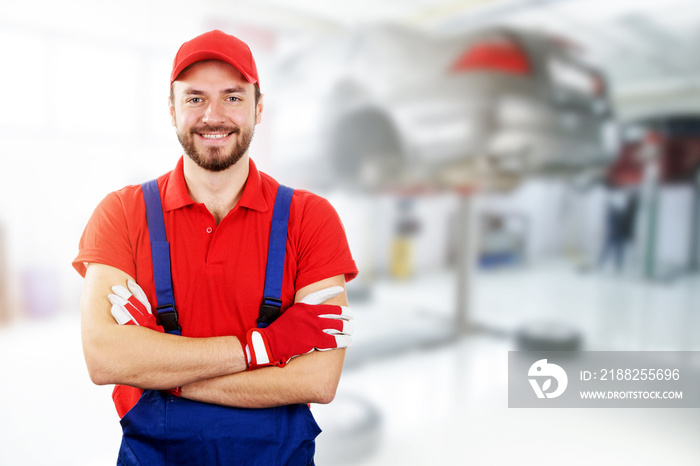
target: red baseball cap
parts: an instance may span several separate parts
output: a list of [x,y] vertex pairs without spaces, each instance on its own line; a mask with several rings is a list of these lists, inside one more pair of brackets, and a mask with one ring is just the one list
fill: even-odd
[[197,62],[205,60],[218,60],[228,63],[240,71],[247,81],[259,84],[257,69],[250,49],[246,43],[235,37],[218,30],[213,30],[196,37],[184,43],[176,54],[170,79],[171,85],[185,68]]

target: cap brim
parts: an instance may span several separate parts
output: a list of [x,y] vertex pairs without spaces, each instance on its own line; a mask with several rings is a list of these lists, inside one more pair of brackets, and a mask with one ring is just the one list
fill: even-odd
[[244,70],[240,64],[226,55],[215,51],[198,51],[183,58],[172,71],[171,78],[171,85],[186,68],[198,62],[206,60],[218,60],[229,64],[237,69],[249,83],[255,83],[258,81]]

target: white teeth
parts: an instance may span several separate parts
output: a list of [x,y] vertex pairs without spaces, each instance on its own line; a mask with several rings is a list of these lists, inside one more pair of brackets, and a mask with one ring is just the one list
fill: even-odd
[[209,139],[220,139],[225,137],[229,135],[227,134],[201,134],[202,137]]

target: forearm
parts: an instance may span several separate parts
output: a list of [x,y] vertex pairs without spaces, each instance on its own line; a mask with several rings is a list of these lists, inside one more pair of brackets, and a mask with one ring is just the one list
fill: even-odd
[[128,276],[117,269],[93,263],[88,268],[81,304],[81,325],[84,354],[91,379],[97,384],[124,384],[143,388],[162,389],[171,388],[195,381],[243,371],[246,367],[244,353],[237,337],[189,338],[165,334],[141,327],[130,325],[118,325],[110,313],[110,304],[106,297],[112,285],[125,283]]
[[329,403],[334,398],[339,381],[345,355],[344,349],[321,352],[316,351],[293,359],[285,367],[270,367],[196,382],[182,387],[182,396],[193,400],[229,406],[249,408],[261,408],[300,403]]
[[[329,403],[334,398],[341,374],[345,356],[345,348],[326,351],[316,351],[294,358],[283,367],[269,367],[200,381],[182,387],[182,396],[194,400],[229,406],[251,408],[261,408],[300,403]],[[345,285],[343,276],[336,276],[315,283],[298,290],[295,301],[297,302],[311,293],[328,287]],[[327,300],[325,304],[347,305],[347,297],[344,293]]]
[[239,341],[234,337],[224,337],[195,339],[164,334],[136,326],[121,326],[109,331],[105,331],[83,337],[85,357],[91,379],[97,384],[121,384],[152,389],[164,389],[176,387],[191,382],[246,370]]

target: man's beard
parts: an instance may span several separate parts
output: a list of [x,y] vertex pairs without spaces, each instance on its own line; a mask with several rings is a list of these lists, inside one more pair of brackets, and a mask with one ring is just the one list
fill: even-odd
[[[243,156],[247,151],[253,138],[254,128],[248,129],[242,129],[239,127],[215,126],[204,126],[202,127],[192,128],[186,132],[177,130],[177,136],[186,154],[200,167],[206,170],[214,172],[222,171],[236,164]],[[239,135],[239,139],[228,154],[224,153],[225,148],[217,148],[209,147],[201,150],[196,149],[195,142],[196,133],[232,133],[232,135]]]

